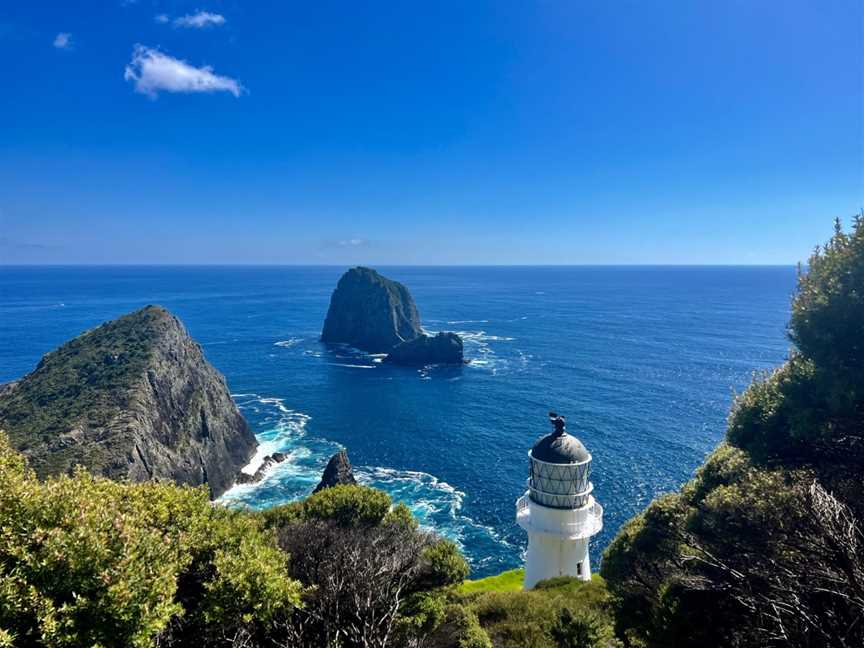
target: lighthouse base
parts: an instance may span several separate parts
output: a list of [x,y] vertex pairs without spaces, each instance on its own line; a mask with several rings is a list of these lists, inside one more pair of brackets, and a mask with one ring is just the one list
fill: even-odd
[[562,576],[567,576],[586,581],[591,579],[589,552],[589,539],[603,528],[603,508],[589,494],[585,506],[573,509],[561,509],[544,506],[533,501],[527,493],[516,504],[518,524],[528,533],[528,547],[526,555],[524,589],[532,589],[539,581]]
[[588,539],[570,540],[563,540],[550,535],[540,534],[530,535],[525,564],[524,589],[532,589],[539,581],[562,576],[567,576],[586,581],[591,580],[590,560],[588,550]]

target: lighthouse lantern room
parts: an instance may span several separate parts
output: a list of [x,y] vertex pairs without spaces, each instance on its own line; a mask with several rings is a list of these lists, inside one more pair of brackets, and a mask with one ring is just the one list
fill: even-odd
[[602,529],[603,507],[593,499],[590,475],[592,457],[583,444],[576,438],[566,432],[564,418],[554,413],[549,414],[555,431],[539,440],[529,452],[529,469],[528,490],[516,502],[516,522],[527,532],[529,541],[525,562],[524,588],[529,590],[542,580],[559,576],[570,576],[588,581],[591,577],[588,547],[590,538]]

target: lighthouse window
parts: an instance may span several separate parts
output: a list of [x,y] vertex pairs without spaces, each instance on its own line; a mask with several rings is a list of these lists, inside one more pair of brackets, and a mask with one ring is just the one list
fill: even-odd
[[580,561],[576,566],[576,571],[578,576],[581,576],[582,572],[582,564]]

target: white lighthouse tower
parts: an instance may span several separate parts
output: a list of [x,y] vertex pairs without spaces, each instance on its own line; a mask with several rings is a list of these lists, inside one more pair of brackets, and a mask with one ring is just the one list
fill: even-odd
[[593,485],[590,481],[591,455],[580,441],[566,432],[563,417],[549,413],[555,430],[537,442],[529,452],[529,469],[528,490],[516,503],[516,521],[528,534],[529,540],[525,568],[524,589],[531,589],[541,580],[561,576],[570,576],[588,581],[591,577],[588,547],[590,538],[602,529],[603,507],[592,496]]

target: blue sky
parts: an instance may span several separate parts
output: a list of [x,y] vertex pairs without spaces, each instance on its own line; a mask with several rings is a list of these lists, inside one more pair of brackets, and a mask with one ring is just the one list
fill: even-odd
[[0,6],[0,49],[4,62],[0,95],[0,263],[286,263],[290,264],[795,263],[829,236],[833,217],[849,218],[864,205],[864,73],[860,1],[598,2],[242,2],[238,0],[110,0],[79,3],[30,0]]

